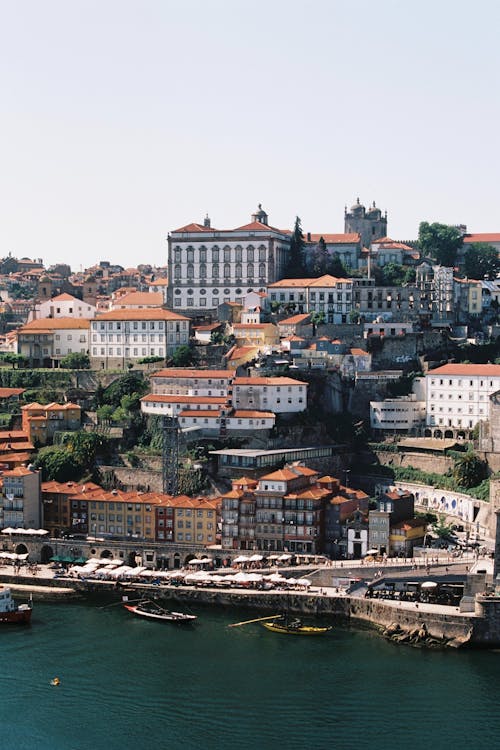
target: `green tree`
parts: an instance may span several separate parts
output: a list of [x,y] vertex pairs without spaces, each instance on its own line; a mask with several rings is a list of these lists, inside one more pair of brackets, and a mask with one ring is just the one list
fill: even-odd
[[312,332],[313,338],[316,334],[316,330],[317,326],[325,323],[325,314],[322,312],[313,312],[310,317],[313,328]]
[[74,352],[67,355],[60,360],[60,367],[64,369],[90,369],[90,360],[88,354]]
[[497,249],[486,243],[472,243],[465,252],[463,267],[464,272],[467,277],[478,280],[482,280],[485,278],[492,280],[496,278],[500,268],[500,262]]
[[480,484],[487,474],[486,465],[471,449],[454,459],[453,477],[460,486],[467,488],[475,487]]
[[335,252],[329,259],[326,272],[334,277],[339,278],[346,278],[349,276],[349,272],[344,265],[339,254]]
[[286,269],[285,276],[288,278],[300,278],[306,275],[305,264],[305,244],[301,226],[301,220],[297,215],[295,222],[294,228],[291,239],[290,246],[288,263]]
[[18,354],[12,352],[0,353],[0,360],[6,363],[11,364],[14,369],[17,365],[18,368],[25,366],[27,360],[24,355]]
[[317,244],[310,254],[308,261],[308,267],[313,275],[318,277],[328,273],[329,262],[329,258],[325,241],[323,237],[321,236]]
[[360,314],[359,310],[355,309],[352,309],[349,313],[349,323],[354,324],[355,324],[359,323],[360,319]]
[[48,481],[53,480],[63,482],[73,480],[79,476],[80,469],[75,460],[75,457],[67,449],[53,446],[41,448],[34,462],[34,467],[42,470],[42,477],[44,481]]
[[432,532],[440,538],[445,538],[449,536],[452,532],[453,528],[451,524],[446,524],[446,518],[444,514],[440,514],[438,518],[432,525]]
[[175,350],[171,358],[172,364],[176,367],[188,367],[194,364],[194,351],[190,346],[186,345],[182,345]]
[[135,392],[141,396],[146,394],[148,388],[148,384],[141,373],[137,372],[130,372],[116,379],[105,391],[100,393],[100,403],[97,405],[108,404],[115,407],[121,406],[121,400],[124,395],[129,395]]
[[419,228],[419,247],[425,254],[434,258],[439,265],[450,267],[454,266],[458,249],[463,246],[463,237],[460,232],[460,230],[453,226],[437,223],[421,222]]

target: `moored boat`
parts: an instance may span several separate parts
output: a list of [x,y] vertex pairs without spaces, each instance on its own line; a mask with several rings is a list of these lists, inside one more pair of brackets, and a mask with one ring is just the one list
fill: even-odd
[[171,622],[181,624],[186,624],[191,623],[198,618],[194,615],[172,611],[166,609],[154,601],[146,600],[135,604],[124,604],[125,609],[138,616],[150,619]]
[[0,586],[0,624],[29,624],[31,620],[32,608],[32,603],[17,605],[12,597],[10,588],[4,586]]
[[317,626],[305,625],[298,619],[289,620],[281,617],[271,621],[261,623],[266,629],[272,632],[284,634],[303,635],[312,636],[323,635],[332,630],[332,626]]

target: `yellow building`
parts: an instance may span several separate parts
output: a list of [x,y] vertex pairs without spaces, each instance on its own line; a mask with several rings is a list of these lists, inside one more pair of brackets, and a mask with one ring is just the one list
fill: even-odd
[[422,518],[414,518],[398,522],[390,528],[389,545],[391,555],[392,554],[402,553],[406,556],[411,555],[413,551],[413,547],[422,544],[426,531],[427,524]]

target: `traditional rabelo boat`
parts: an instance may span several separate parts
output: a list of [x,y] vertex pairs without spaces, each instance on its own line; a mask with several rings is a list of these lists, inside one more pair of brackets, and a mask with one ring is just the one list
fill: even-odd
[[30,624],[32,611],[32,604],[31,599],[28,604],[23,604],[17,605],[12,598],[10,588],[4,586],[0,586],[0,624]]
[[278,616],[277,618],[261,623],[266,629],[272,632],[286,634],[316,636],[325,634],[332,630],[332,626],[318,626],[304,625],[300,619],[290,619],[285,616]]
[[167,610],[158,603],[152,600],[142,600],[136,604],[126,603],[124,605],[125,609],[138,616],[154,620],[171,622],[179,624],[188,624],[193,622],[198,618],[194,615]]

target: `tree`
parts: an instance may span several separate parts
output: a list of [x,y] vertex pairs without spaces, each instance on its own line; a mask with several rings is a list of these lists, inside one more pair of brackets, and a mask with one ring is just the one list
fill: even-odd
[[453,526],[450,524],[446,524],[446,518],[444,514],[440,514],[438,519],[432,524],[432,529],[433,533],[437,535],[440,539],[448,537],[452,534],[453,530]]
[[352,309],[349,313],[348,320],[349,318],[349,323],[354,324],[358,324],[360,320],[360,314],[359,310],[355,309]]
[[291,239],[290,246],[288,263],[286,269],[285,276],[289,278],[300,278],[304,276],[306,272],[305,267],[305,244],[301,226],[301,220],[297,215],[295,222],[294,228]]
[[458,249],[463,246],[463,237],[459,229],[453,226],[437,223],[430,224],[427,222],[421,222],[419,228],[419,248],[426,254],[434,258],[438,264],[448,267],[454,267]]
[[326,272],[331,275],[337,278],[347,278],[350,274],[344,265],[338,253],[334,253],[329,259]]
[[64,369],[90,369],[90,360],[88,354],[74,352],[67,355],[60,360],[60,367]]
[[476,487],[487,476],[486,465],[472,450],[469,450],[455,459],[454,462],[453,476],[456,482],[461,486],[467,488]]
[[316,334],[316,327],[321,324],[325,323],[325,314],[322,312],[313,312],[310,317],[313,328],[312,334],[314,338]]
[[44,481],[48,481],[53,480],[63,482],[76,479],[79,474],[79,468],[73,455],[66,449],[53,446],[41,448],[34,462],[34,466],[42,470],[42,477]]
[[317,244],[310,254],[308,261],[308,267],[313,275],[318,277],[328,273],[329,259],[327,248],[324,238],[321,236]]
[[108,404],[115,407],[121,406],[121,400],[124,395],[129,395],[137,392],[140,396],[145,395],[148,389],[147,383],[143,377],[142,373],[130,372],[120,377],[107,387],[103,393],[100,393],[100,400],[95,399],[98,405]]
[[173,365],[177,367],[186,367],[190,366],[194,364],[194,353],[191,347],[187,345],[182,345],[175,350],[172,356],[171,360]]
[[497,249],[486,243],[472,243],[468,248],[465,254],[463,266],[464,272],[467,277],[478,280],[482,280],[485,278],[492,280],[496,278],[500,268],[500,262]]
[[13,369],[17,366],[18,368],[23,366],[26,364],[27,360],[24,355],[18,354],[12,352],[0,353],[0,361],[7,362],[5,363],[11,364]]

